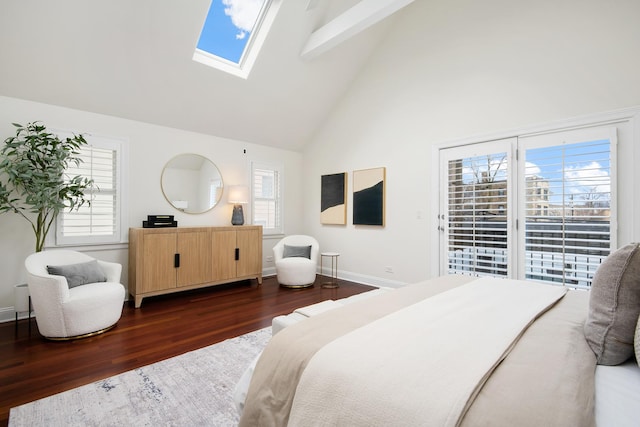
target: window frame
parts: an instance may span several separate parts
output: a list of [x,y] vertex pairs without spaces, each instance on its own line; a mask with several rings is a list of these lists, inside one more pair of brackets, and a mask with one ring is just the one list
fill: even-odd
[[[579,129],[563,130],[529,136],[523,136],[518,139],[518,183],[523,185],[519,190],[518,199],[523,202],[517,204],[519,221],[521,225],[517,231],[517,239],[520,243],[517,248],[518,270],[518,278],[524,278],[528,274],[526,270],[527,248],[526,238],[527,229],[526,225],[527,207],[525,176],[526,150],[531,149],[555,147],[585,142],[589,140],[609,140],[609,152],[610,163],[609,170],[610,191],[609,240],[609,253],[613,252],[617,247],[617,219],[618,207],[617,200],[618,196],[617,181],[618,166],[617,157],[617,130],[615,125],[602,125],[590,126]],[[565,270],[563,267],[563,284],[566,279]],[[590,286],[575,285],[578,287],[584,287],[589,288]]]
[[[62,219],[67,209],[60,212],[56,219],[55,230],[47,236],[46,247],[82,247],[121,244],[127,242],[128,230],[127,202],[128,198],[127,188],[128,154],[128,141],[122,138],[110,137],[88,133],[82,133],[89,147],[108,149],[115,151],[116,171],[115,195],[116,199],[115,220],[115,229],[112,235],[63,236],[62,231]],[[60,138],[72,135],[71,131],[54,131]]]
[[[241,57],[238,64],[236,63],[201,49],[195,47],[192,60],[227,73],[244,79],[248,78],[252,68],[255,63],[283,1],[284,0],[266,0],[261,15],[259,16]],[[201,38],[202,28],[201,30],[197,40]],[[203,29],[206,22],[206,16],[203,25]]]
[[[251,161],[250,189],[251,193],[251,223],[254,225],[262,225],[263,227],[263,236],[275,236],[284,234],[284,225],[285,221],[284,216],[284,166],[280,164],[256,161]],[[274,171],[278,178],[277,189],[279,194],[275,197],[276,213],[276,217],[280,221],[275,227],[267,227],[261,224],[256,219],[256,202],[261,199],[256,198],[255,177],[256,170],[263,170]]]
[[[506,212],[504,223],[504,246],[508,248],[512,247],[514,234],[509,231],[513,229],[514,213],[511,207],[515,204],[513,186],[513,168],[514,161],[512,151],[513,144],[517,142],[515,138],[508,138],[477,144],[464,145],[458,147],[452,146],[441,152],[440,180],[447,188],[442,187],[440,196],[443,212],[447,220],[442,222],[442,226],[450,233],[444,237],[443,244],[444,254],[442,255],[441,274],[447,274],[450,270],[449,265],[452,260],[446,255],[450,252],[452,234],[447,224],[450,224],[449,210],[452,204],[449,197],[449,179],[450,169],[443,165],[457,159],[466,160],[500,153],[505,155],[505,163],[501,167],[506,177],[506,184],[503,189],[505,198]],[[513,254],[507,248],[504,260],[503,274],[499,277],[512,277],[514,273]],[[473,271],[477,276],[493,275],[482,273],[483,267],[476,264],[477,259],[473,258],[468,271]],[[482,225],[482,220],[475,221],[475,214],[472,222],[473,234],[472,240],[476,242],[476,225]],[[454,257],[454,263],[463,264],[465,260]],[[473,208],[474,213],[478,212]]]

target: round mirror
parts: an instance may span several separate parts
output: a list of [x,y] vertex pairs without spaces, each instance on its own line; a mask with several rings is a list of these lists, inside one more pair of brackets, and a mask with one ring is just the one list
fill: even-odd
[[220,201],[224,187],[221,175],[215,164],[203,156],[195,154],[181,154],[171,159],[165,166],[162,173],[161,182],[162,191],[167,201],[175,208],[183,212],[194,214],[203,213],[211,209]]

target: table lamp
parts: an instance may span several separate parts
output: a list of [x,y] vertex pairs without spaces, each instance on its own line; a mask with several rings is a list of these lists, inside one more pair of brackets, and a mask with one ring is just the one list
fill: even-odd
[[244,186],[229,186],[228,202],[234,204],[232,216],[231,221],[232,225],[244,225],[244,218],[242,204],[248,203],[249,199],[249,191],[248,187]]

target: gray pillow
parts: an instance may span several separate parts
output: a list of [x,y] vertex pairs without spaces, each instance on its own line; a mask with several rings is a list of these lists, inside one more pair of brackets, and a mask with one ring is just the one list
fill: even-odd
[[302,257],[310,259],[311,251],[311,245],[307,246],[291,246],[284,244],[283,258],[294,257]]
[[102,269],[96,259],[88,262],[83,263],[55,266],[47,266],[47,270],[49,274],[62,276],[66,277],[69,288],[71,288],[89,283],[102,282],[106,282],[106,277]]
[[640,311],[640,252],[638,243],[633,243],[625,246],[612,253],[605,259],[596,272],[592,283],[589,304],[589,310],[584,329],[586,339],[596,356],[598,365],[615,365],[623,363],[633,355],[634,349],[634,334]]

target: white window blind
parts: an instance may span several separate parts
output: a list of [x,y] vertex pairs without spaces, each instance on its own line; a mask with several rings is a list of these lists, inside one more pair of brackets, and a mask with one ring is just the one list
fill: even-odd
[[507,224],[508,188],[507,184],[508,160],[506,152],[451,159],[447,162],[448,201],[448,224],[447,229],[448,249],[447,253],[449,273],[466,274],[481,276],[506,276],[508,264],[507,243]]
[[283,232],[282,215],[281,170],[277,167],[253,164],[252,167],[252,212],[254,225],[263,225],[263,234],[280,234]]
[[79,175],[86,177],[94,181],[93,187],[87,194],[91,202],[71,211],[67,209],[60,213],[58,217],[56,232],[56,245],[113,243],[120,241],[121,183],[119,178],[121,174],[120,167],[120,144],[111,140],[89,136],[84,136],[89,144],[82,147],[79,157],[83,160],[78,165],[70,164],[66,172],[67,176],[71,177]]
[[589,287],[598,266],[616,245],[616,162],[617,128],[610,125],[601,125],[529,135],[442,149],[440,153],[440,182],[445,183],[439,217],[442,253],[441,271],[451,274],[506,277],[542,281],[574,287]]
[[566,142],[556,145],[546,145],[542,137],[542,146],[536,147],[534,137],[525,152],[524,181],[525,240],[524,267],[526,278],[562,284],[575,287],[589,287],[597,267],[611,251],[612,199],[612,143],[611,138],[573,142]]

